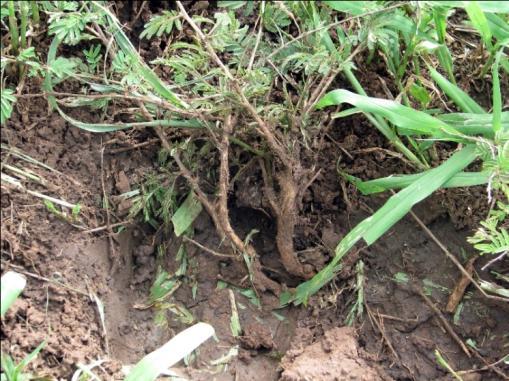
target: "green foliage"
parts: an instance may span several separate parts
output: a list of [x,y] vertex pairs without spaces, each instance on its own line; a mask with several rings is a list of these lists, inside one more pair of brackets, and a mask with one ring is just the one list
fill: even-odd
[[154,36],[160,37],[164,34],[170,34],[172,33],[174,26],[177,30],[182,31],[182,24],[180,18],[181,16],[175,11],[163,11],[162,14],[152,17],[150,21],[145,25],[145,29],[140,35],[140,39],[143,38],[150,39]]
[[288,14],[288,12],[283,9],[280,2],[275,2],[271,3],[267,3],[264,10],[262,19],[264,27],[270,32],[275,33],[288,26],[291,24],[291,20]]
[[391,197],[380,209],[371,216],[362,221],[341,240],[335,250],[335,256],[329,264],[311,279],[299,285],[294,294],[288,293],[282,295],[280,303],[284,305],[290,302],[296,304],[307,303],[309,297],[330,281],[341,268],[341,260],[354,246],[358,242],[363,239],[370,246],[410,211],[413,206],[430,195],[452,177],[471,163],[477,158],[475,145],[467,145],[438,167],[431,170],[410,185]]
[[14,361],[10,356],[2,352],[1,357],[1,365],[3,372],[0,377],[1,377],[1,381],[19,381],[40,380],[38,381],[50,380],[49,376],[41,378],[42,377],[35,376],[30,373],[26,373],[25,370],[29,363],[33,361],[44,347],[47,342],[43,342],[37,347],[20,362],[17,365]]
[[16,97],[14,96],[14,92],[12,89],[6,88],[2,88],[1,91],[2,94],[0,102],[1,102],[1,121],[0,119],[1,124],[5,123],[6,120],[9,119],[12,113],[13,109],[13,105],[16,101]]
[[498,201],[495,208],[491,210],[487,218],[479,224],[482,226],[477,230],[473,236],[468,238],[468,242],[474,245],[475,248],[482,254],[498,254],[507,253],[509,250],[509,236],[507,223],[509,216],[509,204],[499,201]]
[[72,45],[78,44],[81,40],[93,38],[93,35],[84,32],[86,26],[92,22],[101,23],[103,19],[97,13],[91,12],[62,12],[58,13],[55,13],[50,16],[48,30],[50,35],[55,35],[55,37],[67,44]]
[[200,213],[202,209],[202,205],[196,197],[194,192],[190,192],[188,196],[185,200],[176,211],[172,217],[172,221],[174,229],[175,235],[178,237],[183,233],[191,226],[193,222]]
[[96,71],[98,63],[99,63],[102,57],[101,51],[101,47],[98,43],[97,45],[93,45],[87,50],[82,50],[89,68],[89,72],[93,73]]
[[125,381],[155,381],[159,375],[188,355],[205,341],[214,335],[214,331],[213,327],[205,323],[199,323],[181,332],[161,347],[147,355],[136,364],[125,379]]
[[141,185],[140,191],[132,199],[132,206],[130,212],[130,217],[133,218],[141,213],[144,221],[150,223],[154,228],[158,226],[158,219],[162,221],[167,226],[171,223],[171,219],[177,207],[177,194],[175,190],[175,184],[174,180],[168,181],[162,181],[162,177],[159,176],[149,175]]

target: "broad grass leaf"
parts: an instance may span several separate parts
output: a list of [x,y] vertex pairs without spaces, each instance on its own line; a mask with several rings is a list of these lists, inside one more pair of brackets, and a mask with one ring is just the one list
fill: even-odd
[[174,228],[175,235],[178,237],[188,229],[196,218],[200,213],[202,209],[202,206],[199,200],[195,196],[194,192],[190,192],[188,196],[185,200],[180,206],[172,217],[172,221]]

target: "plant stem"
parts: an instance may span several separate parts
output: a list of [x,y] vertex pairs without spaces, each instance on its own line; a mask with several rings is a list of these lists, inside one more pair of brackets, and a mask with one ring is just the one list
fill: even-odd
[[20,43],[21,49],[25,49],[27,46],[27,40],[26,35],[28,23],[28,5],[25,1],[21,1],[19,2],[20,12],[20,17],[21,21],[20,28]]
[[17,55],[18,51],[19,43],[19,37],[17,21],[15,13],[14,2],[13,0],[9,0],[8,2],[9,20],[9,29],[11,37],[11,43],[12,49],[14,54]]
[[39,6],[37,1],[33,1],[31,4],[32,8],[32,17],[33,23],[34,25],[38,25],[40,21],[40,18],[38,6]]
[[[382,118],[378,116],[374,116],[370,114],[366,114],[366,116],[371,123],[388,139],[390,140],[392,144],[412,162],[420,169],[425,169],[429,168],[427,164],[422,163],[416,155],[406,147],[397,135],[390,127],[386,121]],[[356,92],[364,96],[368,96],[364,90],[359,82],[353,73],[350,68],[346,67],[343,71],[345,75],[353,87]]]

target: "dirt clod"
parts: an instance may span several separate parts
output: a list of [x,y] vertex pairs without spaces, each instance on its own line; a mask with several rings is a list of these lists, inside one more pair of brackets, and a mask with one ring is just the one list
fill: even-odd
[[380,375],[377,369],[373,367],[362,358],[362,354],[355,336],[355,329],[347,327],[332,329],[326,332],[320,340],[302,350],[289,350],[283,358],[281,364],[283,372],[279,381],[304,381],[308,380],[321,381],[356,380],[357,381],[380,381],[389,379]]

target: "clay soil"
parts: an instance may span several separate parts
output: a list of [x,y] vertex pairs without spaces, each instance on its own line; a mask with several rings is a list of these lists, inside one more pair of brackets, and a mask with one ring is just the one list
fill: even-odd
[[[507,352],[509,325],[509,305],[485,299],[470,285],[458,318],[444,311],[449,296],[461,273],[423,229],[408,215],[372,247],[360,247],[347,258],[341,275],[302,306],[278,309],[278,299],[270,293],[260,294],[261,307],[253,304],[237,288],[233,288],[243,334],[233,338],[230,327],[230,289],[217,287],[219,279],[231,285],[242,285],[247,273],[243,263],[229,257],[216,256],[174,236],[171,231],[157,230],[140,220],[130,221],[121,232],[105,230],[86,232],[51,214],[39,199],[2,184],[1,207],[1,271],[16,270],[27,275],[27,288],[1,323],[1,348],[19,361],[45,339],[48,344],[30,367],[34,373],[69,380],[79,364],[89,364],[98,359],[107,360],[95,372],[104,380],[122,378],[121,366],[133,364],[188,326],[165,309],[166,324],[159,324],[161,311],[146,304],[159,265],[171,272],[178,268],[176,256],[181,244],[186,246],[192,281],[180,287],[170,300],[173,306],[184,306],[196,320],[212,324],[217,336],[203,345],[187,367],[182,362],[175,370],[190,380],[281,380],[288,381],[321,380],[449,380],[447,371],[439,366],[434,353],[437,348],[453,369],[466,371],[462,380],[500,380],[509,370],[503,363],[496,364],[498,374],[490,366]],[[126,221],[128,206],[117,195],[138,187],[147,173],[157,172],[160,144],[152,130],[140,130],[99,135],[83,131],[66,123],[56,112],[48,113],[48,103],[42,98],[20,98],[9,121],[1,129],[1,143],[16,148],[59,172],[28,164],[2,150],[2,164],[22,164],[47,180],[48,186],[32,185],[34,189],[82,206],[81,221],[89,229],[106,226],[107,219],[102,202],[105,193],[111,202],[111,224]],[[339,239],[388,197],[363,197],[333,170],[337,165],[357,177],[370,178],[411,171],[400,158],[387,154],[388,143],[361,115],[333,123],[317,155],[321,173],[306,192],[301,223],[296,227],[295,244],[301,261],[320,269],[328,262]],[[465,240],[486,212],[482,187],[467,190],[439,193],[415,208],[415,213],[447,248],[463,263],[476,253]],[[243,239],[255,228],[260,232],[252,237],[266,275],[293,288],[300,282],[287,274],[279,261],[275,241],[275,222],[263,211],[250,207],[261,186],[259,174],[246,172],[240,179],[229,201],[231,223]],[[229,254],[204,211],[194,223],[194,240],[211,249]],[[364,313],[352,327],[345,327],[345,319],[357,297],[355,265],[359,259],[365,264]],[[373,83],[388,74],[375,65],[363,68],[359,76],[371,95],[385,97]],[[491,279],[490,272],[481,270],[487,259],[479,258],[474,268],[482,278]],[[39,84],[34,79],[25,84],[24,93],[40,93]],[[99,117],[86,111],[75,111],[75,117],[92,122]],[[478,356],[470,349],[465,352],[458,342],[475,343]],[[441,315],[457,335],[456,339],[445,328]],[[217,362],[233,348],[239,354]],[[442,146],[439,152],[446,157],[453,147]],[[498,263],[492,270],[507,270],[507,263]],[[406,273],[409,281],[398,282],[398,273]],[[101,323],[100,304],[104,306],[105,326]],[[151,142],[136,149],[132,146],[145,142]],[[195,295],[190,284],[196,284]]]

